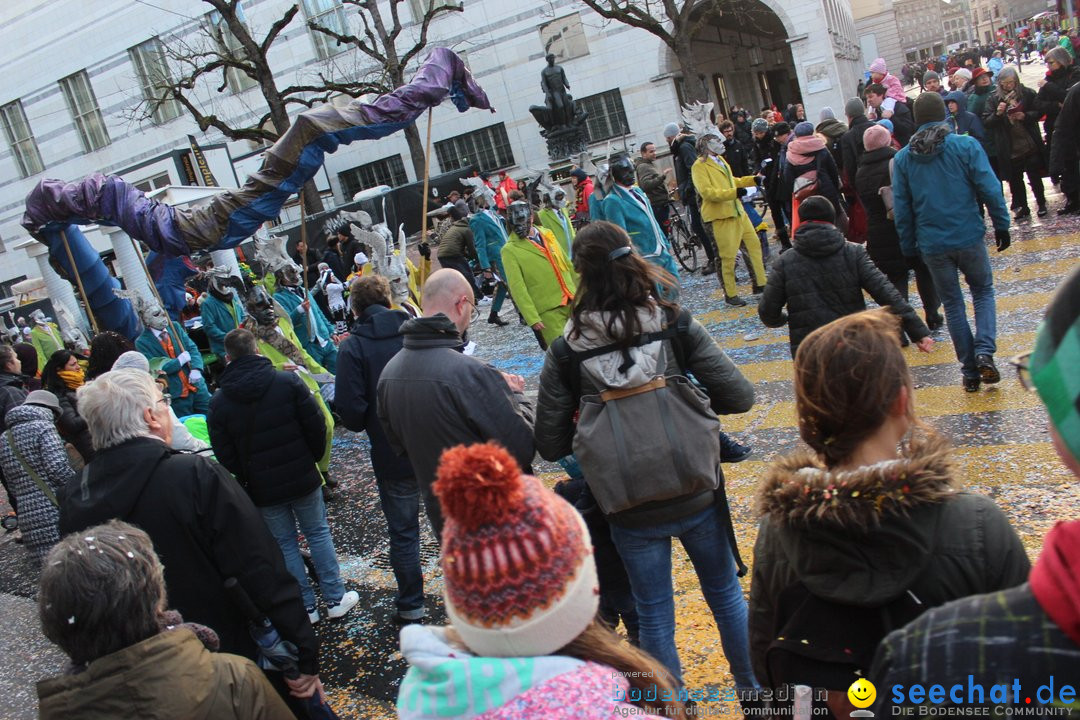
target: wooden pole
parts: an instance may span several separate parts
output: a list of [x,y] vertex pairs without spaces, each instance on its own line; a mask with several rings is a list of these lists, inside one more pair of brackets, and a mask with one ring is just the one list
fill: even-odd
[[[304,291],[302,303],[309,302],[308,273],[308,251],[306,227],[306,219],[304,199],[304,189],[302,185],[298,195],[300,215],[300,242],[304,245],[304,250],[301,254],[302,266],[302,286]],[[311,340],[313,333],[310,305],[308,310],[305,314],[305,325],[308,335]]]
[[422,228],[420,238],[421,243],[426,241],[427,225],[427,221],[429,181],[429,173],[431,149],[432,125],[432,110],[434,109],[429,107],[424,164],[423,195],[422,206]]
[[74,276],[92,326],[93,331],[95,335],[99,333],[98,325],[83,284],[81,277],[75,264],[72,252],[65,231],[61,229],[60,233],[66,252],[69,262],[70,271]]

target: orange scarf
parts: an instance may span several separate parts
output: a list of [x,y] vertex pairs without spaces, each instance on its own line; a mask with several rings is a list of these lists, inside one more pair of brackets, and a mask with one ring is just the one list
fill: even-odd
[[530,238],[530,240],[542,250],[553,270],[560,287],[563,296],[559,306],[565,306],[573,300],[574,295],[566,285],[558,266],[548,246],[548,238],[545,237],[543,232],[538,230],[538,234],[542,242],[537,243]]
[[[171,334],[166,329],[158,339],[163,348],[170,358],[176,359],[177,354],[171,338]],[[189,393],[196,392],[197,388],[193,384],[189,382],[187,373],[181,370],[178,373],[182,388],[181,398],[187,397]]]

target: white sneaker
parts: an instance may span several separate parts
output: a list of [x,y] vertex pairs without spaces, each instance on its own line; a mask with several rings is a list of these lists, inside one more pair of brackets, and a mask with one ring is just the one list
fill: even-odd
[[359,594],[355,591],[347,591],[337,605],[328,608],[328,617],[331,619],[336,619],[344,616],[354,607],[359,603]]
[[317,607],[307,611],[310,623],[313,625],[317,624],[320,620],[320,616]]

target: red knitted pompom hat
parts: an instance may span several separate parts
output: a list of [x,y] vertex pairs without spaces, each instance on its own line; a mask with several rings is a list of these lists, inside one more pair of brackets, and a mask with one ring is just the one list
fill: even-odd
[[510,453],[494,443],[452,447],[443,453],[433,488],[446,519],[442,537],[442,561],[447,612],[452,624],[472,653],[492,657],[518,657],[548,655],[561,648],[582,633],[597,614],[598,584],[589,533],[579,512],[533,477],[523,475]]

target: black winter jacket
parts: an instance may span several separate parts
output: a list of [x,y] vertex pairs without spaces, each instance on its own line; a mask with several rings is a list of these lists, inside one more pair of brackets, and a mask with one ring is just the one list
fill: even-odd
[[[893,115],[890,119],[893,125],[893,135],[902,147],[907,145],[916,129],[912,111],[907,102],[897,102],[894,108]],[[882,119],[881,108],[874,110],[878,120]]]
[[1015,586],[1026,579],[1031,566],[1019,538],[1002,511],[986,496],[957,489],[946,443],[938,437],[912,442],[901,459],[844,472],[843,483],[808,451],[775,461],[757,487],[757,508],[762,518],[755,547],[749,611],[751,659],[759,682],[767,683],[765,652],[785,622],[781,594],[800,581],[812,595],[828,601],[861,607],[879,607],[910,591],[927,610],[954,599]]
[[79,415],[78,410],[76,391],[70,389],[65,386],[54,386],[46,388],[56,396],[59,402],[61,410],[57,425],[61,437],[67,442],[72,444],[82,457],[85,462],[92,460],[95,454],[90,433],[86,421]]
[[677,185],[681,201],[685,205],[695,197],[691,173],[691,169],[697,158],[695,146],[695,139],[692,135],[677,140],[669,145],[673,158]]
[[[1006,114],[998,115],[996,111],[1001,100],[1000,92],[996,89],[986,101],[983,117],[983,122],[988,137],[994,146],[996,151],[998,177],[1004,181],[1010,180],[1014,171],[1012,160],[1012,148],[1013,144],[1010,128],[1011,122]],[[1042,112],[1036,106],[1036,93],[1026,86],[1020,86],[1019,90],[1024,114],[1023,126],[1034,144],[1038,158],[1043,167],[1046,163],[1046,151],[1042,136],[1038,127],[1038,121],[1042,116]]]
[[881,187],[890,186],[889,164],[896,151],[891,147],[887,146],[863,153],[855,179],[855,187],[860,199],[868,214],[867,251],[874,264],[886,275],[903,273],[909,269],[909,265],[900,248],[898,234],[893,221],[887,217],[886,207],[878,192]]
[[326,438],[325,420],[317,402],[305,384],[295,373],[275,370],[270,360],[258,354],[233,360],[221,375],[218,388],[211,400],[207,421],[210,438],[217,460],[233,474],[259,507],[278,505],[308,495],[321,485],[322,478],[315,464],[324,453]]
[[523,469],[530,468],[534,453],[532,427],[521,411],[522,397],[513,393],[498,370],[461,352],[462,340],[455,325],[442,313],[433,316],[412,319],[402,324],[403,348],[385,366],[377,386],[378,400],[377,412],[391,446],[397,453],[408,457],[427,502],[442,451],[455,445],[495,441],[504,446]]
[[83,472],[70,480],[60,504],[60,535],[80,531],[114,518],[137,525],[148,533],[165,568],[164,575],[170,606],[179,611],[185,620],[211,626],[221,639],[221,651],[254,659],[256,649],[248,631],[248,620],[222,587],[226,578],[235,577],[257,607],[268,616],[283,638],[299,646],[299,667],[304,674],[318,673],[318,641],[306,613],[296,579],[286,570],[280,549],[252,501],[223,467],[200,456],[178,453],[156,438],[138,437],[101,450]]
[[27,396],[24,376],[0,371],[0,433],[7,429],[5,418],[7,411],[23,403]]
[[1068,163],[1072,163],[1075,169],[1080,148],[1080,83],[1076,83],[1068,92],[1055,124],[1055,131],[1051,145],[1051,154],[1049,168],[1052,176],[1062,176]]
[[849,182],[853,181],[859,164],[859,160],[864,152],[863,134],[873,123],[863,114],[850,121],[849,128],[840,139],[842,161],[841,166]]
[[929,335],[930,331],[880,270],[875,267],[863,246],[848,242],[834,225],[821,222],[806,222],[796,230],[793,244],[794,252],[785,252],[772,267],[758,310],[759,318],[767,327],[780,327],[788,323],[791,352],[794,358],[799,344],[812,331],[840,317],[865,310],[866,304],[863,293],[864,288],[880,306],[889,308],[902,318],[904,329],[916,342]]
[[366,431],[371,443],[371,463],[378,479],[394,481],[415,477],[408,458],[398,456],[391,446],[377,413],[377,386],[383,370],[392,357],[399,352],[403,344],[401,325],[411,317],[403,311],[394,310],[378,305],[368,307],[350,329],[350,335],[339,345],[335,395],[335,408],[346,428],[355,432]]
[[1045,84],[1037,91],[1036,106],[1045,116],[1044,125],[1048,140],[1052,136],[1057,118],[1068,91],[1072,86],[1080,81],[1080,66],[1074,64],[1067,67],[1060,67],[1055,71],[1047,73]]
[[737,177],[743,177],[749,175],[756,174],[756,170],[751,171],[748,155],[743,144],[736,139],[724,141],[725,150],[724,157],[731,169],[733,175]]

